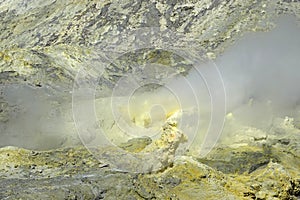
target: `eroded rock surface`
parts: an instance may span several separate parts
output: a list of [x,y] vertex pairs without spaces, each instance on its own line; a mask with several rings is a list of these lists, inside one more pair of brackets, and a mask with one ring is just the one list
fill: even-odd
[[[105,60],[114,60],[102,70],[93,73],[99,83],[98,89],[100,98],[110,95],[115,84],[124,73],[132,73],[141,77],[145,75],[143,63],[155,63],[173,70],[164,70],[166,75],[170,72],[185,75],[192,67],[189,61],[169,51],[180,49],[191,54],[196,52],[205,57],[214,58],[247,31],[267,31],[273,27],[273,17],[285,14],[291,14],[300,18],[300,5],[298,1],[280,0],[245,1],[239,0],[217,1],[137,1],[91,1],[85,0],[67,1],[41,0],[31,1],[5,0],[0,2],[0,81],[1,85],[0,112],[1,128],[5,127],[12,116],[20,113],[18,106],[9,104],[2,95],[5,88],[15,84],[28,85],[49,90],[45,95],[59,96],[70,101],[74,80],[80,68],[98,64]],[[291,120],[287,118],[275,120],[269,131],[242,126],[234,130],[228,138],[222,138],[221,143],[206,157],[200,158],[196,155],[179,157],[166,163],[160,172],[146,174],[122,172],[116,171],[107,164],[96,159],[82,146],[74,146],[77,142],[56,141],[52,147],[62,148],[46,151],[35,151],[14,147],[4,147],[0,149],[0,199],[7,199],[300,199],[300,152],[299,119]],[[137,28],[145,31],[145,27],[157,27],[160,32],[148,35],[146,41],[141,37],[133,37]],[[142,47],[166,47],[166,49],[144,49],[134,50],[135,45]],[[146,149],[151,144],[148,139],[145,146],[130,150],[139,152]],[[103,72],[100,78],[98,72]]]

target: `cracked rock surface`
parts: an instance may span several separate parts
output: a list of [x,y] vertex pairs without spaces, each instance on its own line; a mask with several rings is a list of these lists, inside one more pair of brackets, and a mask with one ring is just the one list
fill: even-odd
[[[68,1],[44,0],[25,1],[17,0],[0,0],[0,128],[5,129],[9,122],[26,112],[26,108],[40,109],[47,104],[45,111],[47,120],[52,121],[54,126],[47,128],[59,132],[55,137],[44,137],[33,132],[23,137],[25,148],[13,147],[19,134],[11,130],[11,135],[0,135],[0,199],[230,199],[300,199],[300,140],[299,119],[275,119],[268,132],[251,127],[241,126],[230,133],[232,137],[221,138],[220,143],[205,158],[190,154],[176,157],[161,170],[154,173],[134,173],[117,171],[109,165],[96,159],[80,142],[74,130],[70,108],[71,95],[75,78],[81,68],[99,64],[104,60],[113,60],[101,70],[93,72],[96,78],[99,72],[103,73],[98,81],[98,98],[110,96],[114,86],[124,73],[132,73],[141,77],[145,76],[143,63],[153,63],[165,66],[164,73],[185,74],[191,69],[191,63],[171,51],[147,48],[135,49],[136,45],[140,47],[164,47],[185,52],[198,53],[203,57],[213,59],[247,32],[268,31],[274,26],[273,18],[285,14],[290,14],[300,18],[300,3],[296,0],[231,0],[179,1],[163,0],[111,1],[82,0]],[[7,92],[16,85],[23,89],[16,93],[22,95],[21,91],[29,91],[30,97],[25,102],[18,102],[14,95],[7,97]],[[147,145],[132,147],[133,140],[125,142],[123,147],[133,152],[139,152],[152,142],[143,138]],[[134,37],[137,29],[144,31],[160,30],[146,36]],[[20,130],[31,130],[20,121]],[[35,120],[43,118],[34,112],[30,112]],[[62,119],[68,121],[67,125],[60,126]],[[63,113],[62,118],[56,119],[56,113]],[[42,93],[32,92],[29,88],[33,88]],[[43,140],[43,145],[37,145]],[[38,103],[31,103],[38,99]]]

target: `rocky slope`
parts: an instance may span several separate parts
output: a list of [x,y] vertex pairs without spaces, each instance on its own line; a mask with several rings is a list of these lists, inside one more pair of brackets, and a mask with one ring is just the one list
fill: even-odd
[[[79,144],[80,140],[73,134],[72,113],[64,108],[70,108],[74,81],[80,69],[92,69],[92,65],[101,66],[89,74],[97,80],[97,98],[110,96],[117,81],[128,72],[140,77],[144,75],[143,63],[155,63],[166,67],[165,73],[187,74],[192,64],[181,56],[188,52],[194,56],[213,59],[248,31],[269,31],[274,25],[274,18],[285,13],[300,18],[300,1],[244,0],[167,1],[116,1],[108,0],[98,1],[78,0],[72,1],[38,0],[32,1],[10,0],[1,0],[0,5],[0,80],[1,86],[0,107],[0,120],[1,130],[5,130],[13,116],[19,116],[28,108],[45,109],[52,113],[43,118],[55,124],[48,130],[55,130],[58,134],[45,139],[43,132],[40,136],[33,132],[25,137],[23,145],[32,151],[16,147],[3,147],[19,143],[10,138],[19,137],[20,133],[13,135],[0,135],[0,199],[300,199],[300,134],[298,120],[282,119],[275,120],[268,132],[251,127],[241,126],[222,139],[216,148],[203,158],[192,153],[179,156],[160,171],[153,173],[137,173],[116,171],[109,165],[94,158],[92,154]],[[23,101],[13,103],[7,99],[17,99],[18,95],[34,97]],[[5,94],[16,85],[23,89],[16,92],[16,96]],[[23,93],[28,85],[39,90],[42,94],[30,91]],[[32,112],[34,120],[44,117]],[[61,114],[62,118],[56,119],[54,111]],[[61,120],[66,120],[68,125],[60,126]],[[41,103],[31,103],[35,97]],[[21,124],[19,128],[11,131],[26,129]],[[164,80],[164,76],[157,78]]]

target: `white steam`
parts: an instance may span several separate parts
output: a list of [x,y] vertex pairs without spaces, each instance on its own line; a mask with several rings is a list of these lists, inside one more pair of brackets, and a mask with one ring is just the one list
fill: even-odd
[[0,123],[0,147],[7,146],[16,146],[31,149],[47,150],[48,149],[58,148],[69,143],[76,138],[76,135],[73,122],[71,110],[71,104],[65,102],[71,101],[69,97],[56,94],[56,95],[44,88],[35,89],[28,86],[16,85],[8,85],[2,87],[3,100],[10,105],[4,109],[8,109],[7,114]]
[[249,33],[218,58],[216,62],[222,74],[227,94],[227,109],[243,119],[246,124],[256,126],[264,122],[268,123],[274,117],[293,116],[300,99],[300,27],[296,24],[295,20],[289,17],[285,17],[280,19],[275,29],[269,32],[261,33]]
[[[216,62],[225,86],[227,113],[231,113],[245,125],[261,128],[269,125],[274,117],[283,117],[287,116],[300,118],[300,27],[290,18],[283,18],[278,22],[278,26],[273,31],[262,33],[250,33],[226,50],[224,54],[217,58]],[[179,109],[183,110],[181,125],[186,128],[189,139],[193,140],[195,134],[202,135],[211,125],[212,131],[217,131],[216,127],[222,125],[222,119],[227,114],[222,111],[218,112],[223,102],[222,85],[217,84],[219,76],[211,76],[210,67],[203,64],[190,71],[186,77],[182,76],[168,83],[164,89],[158,91],[154,94],[147,94],[141,98],[137,96],[126,102],[125,107],[117,107],[121,113],[126,111],[128,117],[123,119],[124,123],[131,123],[136,127],[149,129],[150,125],[161,127],[160,121],[164,120]],[[2,99],[10,104],[7,119],[0,122],[0,146],[13,145],[33,149],[42,149],[57,148],[66,143],[72,137],[77,137],[72,117],[70,94],[57,96],[48,95],[48,91],[21,86],[4,86]],[[115,131],[118,127],[112,111],[110,99],[97,99],[95,103],[96,111],[99,117],[99,122],[103,129]],[[95,126],[93,133],[101,133],[96,121]],[[204,139],[203,135],[195,139],[201,143]],[[212,116],[211,109],[217,110],[217,116]],[[122,139],[122,132],[113,139]],[[86,116],[88,121],[92,121],[92,116]],[[82,111],[86,110],[85,104],[83,104]],[[216,125],[215,119],[220,120]],[[104,138],[101,134],[99,141]],[[91,135],[92,141],[95,137]],[[135,131],[138,137],[139,132]]]

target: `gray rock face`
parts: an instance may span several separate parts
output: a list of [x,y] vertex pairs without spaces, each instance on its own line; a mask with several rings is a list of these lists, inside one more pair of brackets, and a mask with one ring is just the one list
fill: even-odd
[[[154,79],[163,84],[166,77],[173,77],[179,74],[185,76],[193,66],[193,58],[214,58],[230,44],[240,37],[244,32],[269,30],[272,26],[272,17],[285,13],[299,15],[297,3],[276,2],[272,1],[221,1],[191,2],[157,1],[117,2],[105,1],[101,2],[91,1],[60,2],[54,1],[39,2],[35,1],[1,1],[0,6],[1,19],[0,46],[0,79],[2,95],[13,84],[29,85],[35,88],[41,88],[40,96],[55,96],[59,99],[50,100],[47,104],[53,104],[50,110],[55,110],[57,106],[71,108],[70,102],[72,95],[72,91],[78,82],[74,81],[80,72],[85,70],[89,72],[86,81],[91,81],[90,86],[96,88],[95,96],[100,97],[111,96],[112,92],[120,78],[127,74],[137,77],[142,84],[143,79]],[[3,95],[1,99],[1,121],[6,122],[14,115],[21,116],[13,104],[8,105]],[[60,146],[60,143],[77,144],[79,140],[75,135],[68,141],[62,142],[58,141],[53,145],[48,148]],[[69,129],[62,132],[70,132],[69,136],[76,134],[73,125],[69,123]],[[150,64],[159,65],[158,71],[153,74],[154,68],[147,71]],[[29,92],[15,96],[15,98],[34,95]],[[67,119],[72,115],[71,111],[65,111]],[[33,132],[32,129],[25,129],[24,132]],[[29,139],[29,144],[22,147],[28,147],[33,140]],[[58,140],[67,140],[63,136]],[[14,141],[6,145],[15,145]],[[48,138],[55,140],[55,136]],[[38,145],[32,148],[38,149]],[[5,128],[6,124],[0,125]]]
[[[277,4],[273,1],[227,1],[186,2],[162,1],[137,1],[133,3],[120,1],[104,1],[100,2],[92,1],[59,2],[55,1],[1,1],[1,32],[0,37],[1,49],[1,62],[2,82],[7,82],[6,76],[13,81],[24,82],[38,86],[49,85],[53,87],[59,85],[63,88],[70,88],[72,84],[72,79],[81,67],[82,62],[93,57],[93,51],[112,50],[116,53],[128,53],[124,61],[129,62],[133,57],[128,56],[136,52],[126,52],[127,46],[144,42],[150,43],[157,46],[162,42],[166,30],[179,33],[181,38],[175,38],[175,40],[165,40],[165,42],[173,41],[169,46],[189,49],[193,46],[198,51],[206,53],[211,56],[217,54],[243,32],[255,30],[266,30],[271,27],[269,18],[286,7],[288,11],[299,15],[296,3],[285,3]],[[147,37],[147,41],[142,41],[141,38],[129,37],[136,28],[157,27],[162,33]],[[105,81],[110,82],[109,77],[113,77],[113,71],[109,71]],[[123,66],[117,73],[127,69]]]
[[[218,148],[202,159],[196,155],[172,157],[174,153],[172,144],[167,138],[164,145],[172,147],[171,159],[158,157],[166,163],[159,172],[146,174],[115,171],[112,166],[96,159],[82,146],[76,132],[72,114],[72,97],[73,89],[90,90],[78,86],[86,84],[94,87],[92,91],[95,98],[110,97],[122,77],[132,75],[143,84],[145,79],[152,79],[164,84],[163,80],[178,75],[186,76],[193,66],[194,60],[214,59],[246,32],[270,30],[274,25],[274,20],[278,15],[291,14],[300,18],[300,4],[296,1],[250,0],[244,1],[240,0],[176,1],[167,0],[157,1],[111,1],[81,0],[69,1],[41,0],[30,1],[12,0],[2,0],[0,6],[0,145],[0,183],[0,199],[7,199],[296,199],[300,198],[299,151],[300,140],[297,119],[293,123],[289,118],[275,120],[268,132],[250,127],[240,127],[231,133],[231,139],[222,138]],[[145,146],[137,145],[132,149],[132,142],[139,139],[116,138],[133,152],[151,147],[150,139]],[[99,130],[98,126],[104,124],[106,129],[114,129],[101,121],[109,118],[102,109],[100,115],[100,124],[91,124]],[[145,91],[151,91],[159,86],[154,84],[145,86]],[[141,118],[145,126],[150,124],[149,118]],[[3,147],[9,145],[23,147],[31,150],[14,147]],[[127,89],[118,95],[127,95]],[[109,109],[109,100],[104,105]],[[79,75],[87,75],[80,79]],[[171,113],[165,113],[166,117]],[[130,120],[136,122],[136,118]]]

